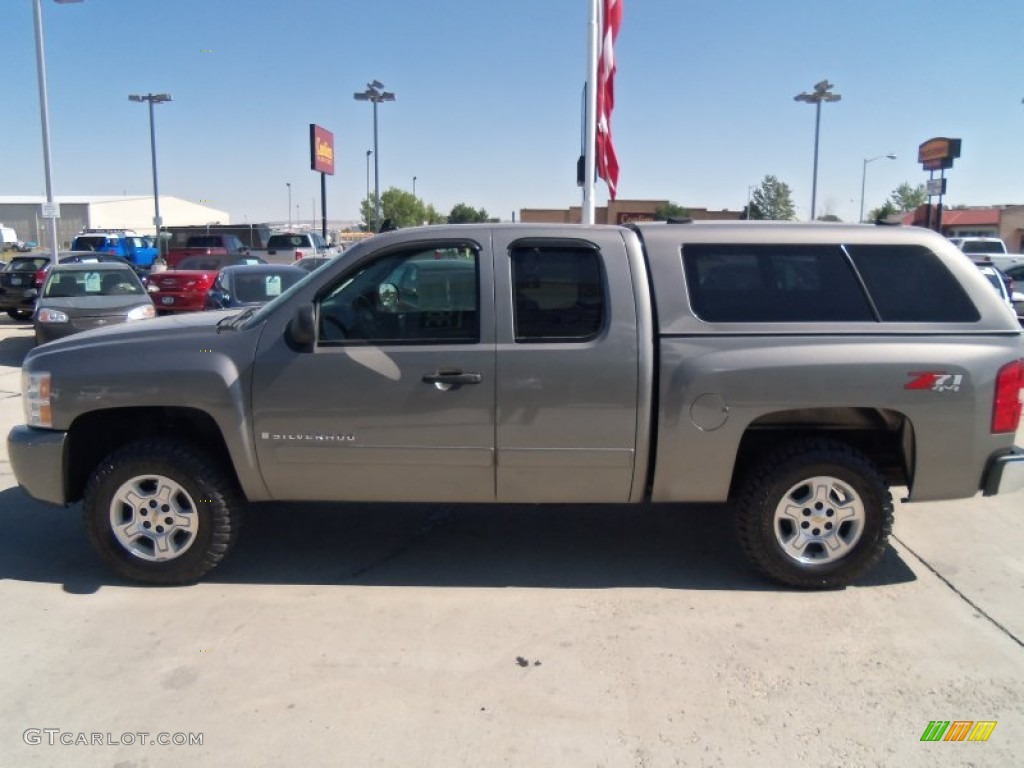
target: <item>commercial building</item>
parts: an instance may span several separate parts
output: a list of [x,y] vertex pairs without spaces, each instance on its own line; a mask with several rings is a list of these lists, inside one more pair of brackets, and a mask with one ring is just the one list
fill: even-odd
[[[1000,237],[1011,252],[1024,252],[1024,205],[1001,205],[999,206],[944,209],[942,213],[941,234],[950,237]],[[918,209],[903,216],[902,221],[906,225],[927,226],[928,205],[921,205]],[[933,227],[937,215],[933,205],[932,212]]]
[[[624,224],[643,221],[654,221],[657,209],[669,203],[667,200],[613,200],[605,206],[595,208],[595,224]],[[566,209],[521,209],[519,213],[520,221],[528,223],[581,223],[582,219],[581,207],[575,206]],[[744,212],[727,210],[711,211],[705,208],[687,208],[690,218],[697,220],[740,220]]]
[[[141,234],[154,234],[153,217],[154,213],[153,196],[57,196],[54,201],[60,205],[58,224],[59,247],[65,248],[78,233],[87,228],[131,229]],[[21,240],[35,242],[45,248],[49,247],[49,229],[41,214],[45,196],[0,196],[0,220],[7,226],[13,227]],[[164,226],[215,223],[230,224],[229,213],[175,197],[160,195],[160,211]]]

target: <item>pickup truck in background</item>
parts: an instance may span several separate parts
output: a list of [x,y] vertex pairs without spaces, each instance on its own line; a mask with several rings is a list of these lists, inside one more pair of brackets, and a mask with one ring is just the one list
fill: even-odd
[[289,264],[302,258],[311,257],[332,257],[340,253],[342,249],[337,246],[329,245],[319,233],[275,233],[268,238],[266,251],[258,250],[252,253],[265,259],[268,263]]
[[23,364],[25,422],[8,435],[9,458],[18,482],[32,497],[61,506],[81,500],[87,536],[104,561],[123,577],[156,584],[187,583],[202,577],[230,551],[248,502],[635,503],[730,502],[741,547],[755,567],[775,581],[803,588],[839,587],[865,574],[884,552],[893,522],[892,484],[911,502],[1007,493],[1024,488],[1024,451],[1013,444],[1020,420],[1024,365],[1021,327],[978,270],[943,237],[924,229],[863,225],[704,222],[615,226],[497,224],[424,227],[381,234],[354,246],[258,310],[196,313],[84,333],[31,350]]
[[971,236],[949,238],[951,242],[974,261],[988,263],[1004,271],[1013,266],[1024,264],[1024,254],[1010,253],[1002,239],[995,237]]
[[228,256],[241,257],[249,254],[249,250],[237,236],[224,234],[201,234],[189,236],[184,248],[173,248],[167,251],[165,258],[168,269],[174,269],[181,260],[194,256]]

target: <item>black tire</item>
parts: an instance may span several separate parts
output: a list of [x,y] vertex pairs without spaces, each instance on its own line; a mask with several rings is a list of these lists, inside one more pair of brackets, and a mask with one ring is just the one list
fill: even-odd
[[8,316],[13,320],[20,321],[25,321],[31,319],[33,312],[30,310],[24,310],[12,309],[7,311]]
[[[784,585],[812,589],[840,588],[866,573],[882,556],[893,526],[893,502],[884,477],[867,457],[842,442],[826,439],[809,439],[786,444],[761,460],[746,479],[736,500],[736,519],[738,538],[747,556],[762,573]],[[818,478],[816,485],[807,481]]]
[[[83,518],[90,541],[104,561],[119,575],[135,581],[163,585],[193,583],[214,568],[230,550],[237,538],[244,501],[235,481],[216,458],[193,446],[176,440],[158,438],[142,440],[123,446],[101,462],[89,479],[84,493]],[[124,524],[115,528],[115,515]]]

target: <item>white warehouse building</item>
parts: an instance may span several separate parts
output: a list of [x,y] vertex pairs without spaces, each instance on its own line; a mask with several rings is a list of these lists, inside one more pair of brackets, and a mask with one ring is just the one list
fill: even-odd
[[[75,236],[84,229],[130,229],[142,234],[154,234],[154,202],[151,196],[56,196],[55,200],[60,206],[60,218],[58,222],[59,248],[67,248]],[[18,238],[23,241],[33,241],[44,247],[49,247],[49,230],[46,222],[41,216],[45,196],[0,196],[0,223],[15,230]],[[229,213],[175,197],[160,195],[160,214],[164,226],[199,225],[212,223],[229,224]]]

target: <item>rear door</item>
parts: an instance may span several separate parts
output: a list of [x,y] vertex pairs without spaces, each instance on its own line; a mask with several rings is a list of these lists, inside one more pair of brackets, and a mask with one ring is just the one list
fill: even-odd
[[[489,241],[447,240],[398,244],[336,275],[319,289],[314,304],[318,321],[317,340],[312,350],[292,350],[281,333],[264,332],[256,358],[253,377],[253,415],[256,449],[261,471],[271,496],[281,500],[494,501],[494,447],[495,369],[492,257]],[[424,276],[413,292],[398,284],[411,268]]]
[[617,230],[585,230],[586,238],[518,237],[512,228],[495,232],[498,357],[496,435],[498,501],[619,502],[629,501],[636,451],[639,355],[636,309],[623,239]]

